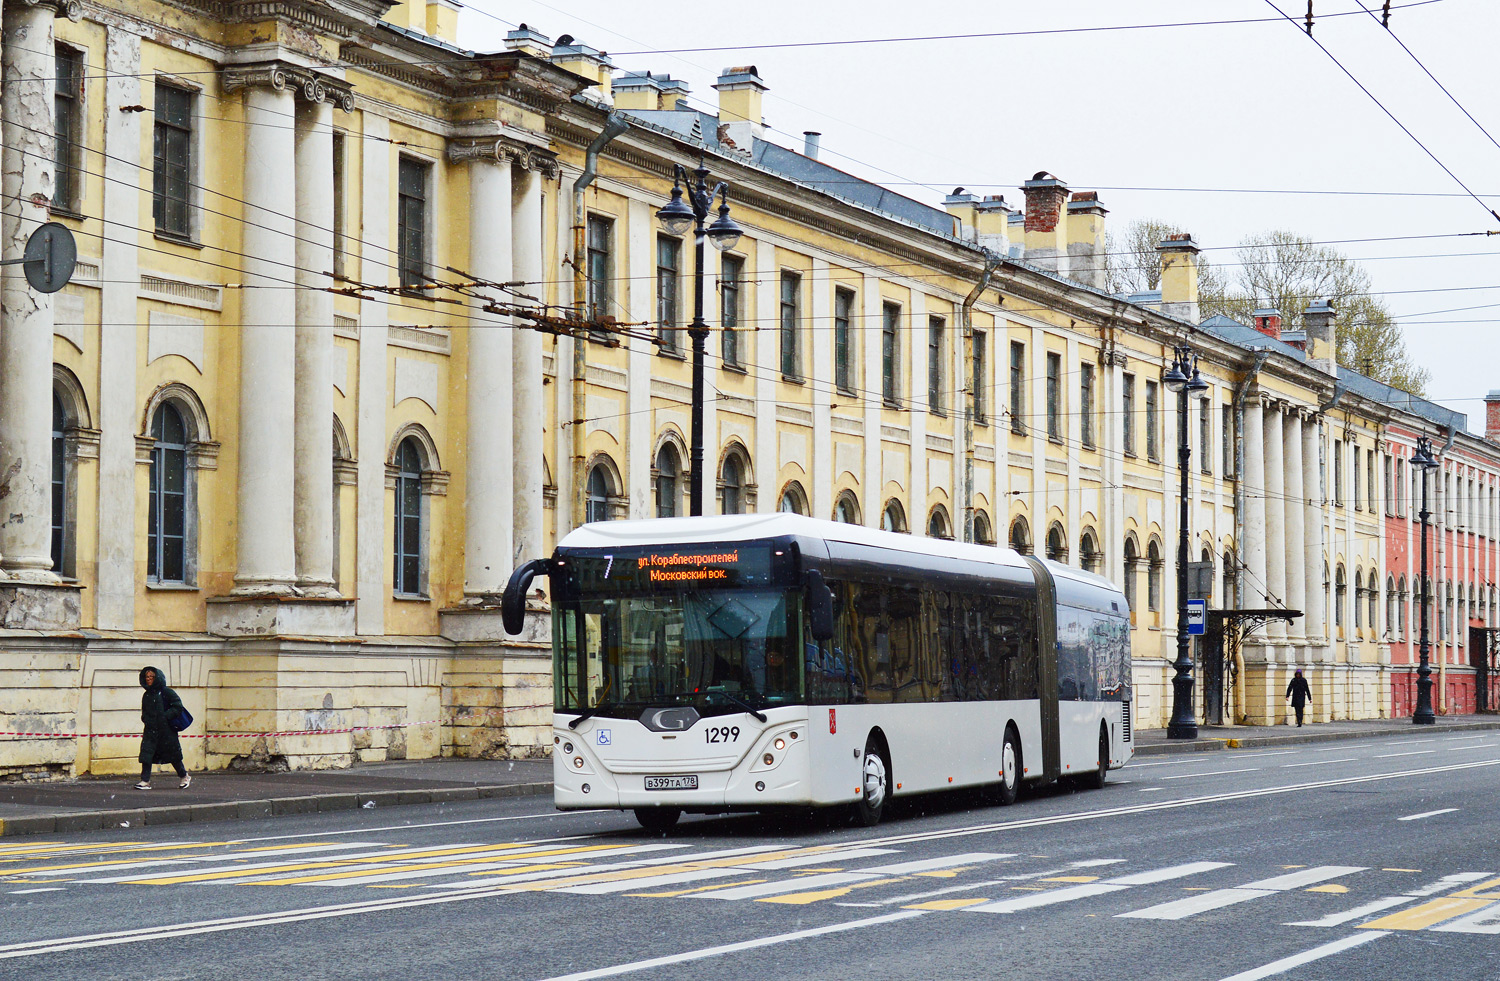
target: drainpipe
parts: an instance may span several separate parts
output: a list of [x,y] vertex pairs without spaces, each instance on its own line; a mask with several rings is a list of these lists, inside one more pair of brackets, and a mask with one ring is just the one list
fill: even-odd
[[[586,149],[584,168],[573,184],[573,267],[575,319],[581,322],[587,317],[587,259],[585,189],[594,181],[599,154],[605,146],[628,129],[629,125],[619,113],[609,112],[602,130]],[[584,420],[586,408],[586,332],[576,332],[573,337],[572,401],[573,433],[572,489],[573,493],[572,526],[576,528],[584,523],[586,516],[585,474],[586,452]]]
[[[1235,421],[1235,440],[1234,444],[1235,474],[1233,506],[1237,569],[1235,578],[1236,594],[1233,600],[1235,608],[1242,606],[1244,567],[1240,558],[1244,537],[1244,482],[1243,407],[1249,388],[1256,380],[1259,372],[1270,355],[1270,350],[1255,351],[1254,361],[1242,380],[1234,389],[1232,404]],[[1243,705],[1245,678],[1242,645],[1236,645],[1235,662],[1234,710],[1237,715]]]
[[[1442,499],[1443,508],[1440,513],[1443,520],[1436,543],[1437,559],[1437,572],[1433,578],[1446,583],[1446,555],[1447,512],[1450,505],[1446,493]],[[1446,671],[1447,653],[1445,649],[1438,659],[1437,672],[1437,704],[1435,708],[1438,714],[1446,716],[1448,709],[1446,702]],[[1434,455],[1441,465],[1445,459],[1446,455],[1456,440],[1456,428],[1448,426],[1448,434],[1444,446]],[[1459,626],[1452,624],[1448,633],[1448,644],[1453,644],[1455,640],[1453,633]],[[1439,608],[1440,615],[1446,617],[1446,606],[1440,603]],[[1441,482],[1443,472],[1441,466],[1436,472],[1436,479]],[[1437,591],[1435,582],[1433,591]]]
[[963,527],[963,541],[972,543],[974,539],[974,502],[975,406],[978,393],[977,386],[981,380],[972,376],[974,332],[972,326],[972,308],[988,286],[995,271],[1003,260],[1003,256],[987,248],[983,250],[985,264],[981,277],[962,302],[960,316],[960,326],[965,344],[965,353],[959,368],[960,378],[968,378],[968,386],[960,385],[959,390],[970,389],[964,416]]

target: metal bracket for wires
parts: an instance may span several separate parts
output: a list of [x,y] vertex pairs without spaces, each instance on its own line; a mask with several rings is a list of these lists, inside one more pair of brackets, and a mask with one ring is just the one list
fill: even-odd
[[23,257],[0,261],[0,266],[21,264],[29,285],[38,292],[49,294],[57,292],[69,283],[75,270],[77,255],[76,241],[68,227],[56,222],[47,222],[38,227],[27,240]]

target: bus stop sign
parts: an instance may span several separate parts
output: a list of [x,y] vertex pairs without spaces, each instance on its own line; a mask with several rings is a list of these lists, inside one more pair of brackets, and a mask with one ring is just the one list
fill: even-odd
[[1201,599],[1191,599],[1186,601],[1187,621],[1187,632],[1191,637],[1205,634],[1206,620],[1206,601]]

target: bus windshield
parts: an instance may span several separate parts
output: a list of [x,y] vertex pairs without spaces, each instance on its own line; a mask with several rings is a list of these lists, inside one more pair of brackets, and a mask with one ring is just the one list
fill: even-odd
[[594,711],[605,716],[632,717],[650,707],[692,705],[702,714],[722,714],[802,701],[801,594],[792,590],[740,589],[662,592],[640,595],[587,596],[559,605],[556,625],[555,704],[558,711]]

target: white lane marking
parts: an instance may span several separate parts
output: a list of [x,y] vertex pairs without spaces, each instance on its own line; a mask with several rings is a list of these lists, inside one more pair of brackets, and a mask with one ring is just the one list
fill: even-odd
[[1418,751],[1410,751],[1398,753],[1376,755],[1373,759],[1384,759],[1420,755],[1429,755],[1435,753],[1437,750],[1422,750]]
[[1473,913],[1431,928],[1433,931],[1479,934],[1500,935],[1500,903],[1494,903]]
[[1173,766],[1204,762],[1208,761],[1196,758],[1191,758],[1187,759],[1150,762],[1131,762],[1121,769],[1129,769],[1162,766]]
[[892,849],[866,848],[854,848],[821,852],[817,852],[769,861],[745,863],[742,868],[759,870],[774,870],[792,868],[808,865],[823,865],[863,858],[898,853]]
[[1464,883],[1477,881],[1494,876],[1494,872],[1467,872],[1448,875],[1437,881],[1426,886],[1407,891],[1403,895],[1414,897],[1424,897],[1448,890]]
[[1294,968],[1331,955],[1336,954],[1387,935],[1391,931],[1371,931],[1365,933],[1357,934],[1275,961],[1263,966],[1233,975],[1222,981],[1256,981],[1284,973]]
[[[745,870],[737,868],[717,868],[668,873],[652,876],[556,888],[548,891],[552,892],[591,895],[605,895],[635,890],[678,885],[710,879],[732,877],[746,875]],[[589,874],[589,869],[575,869],[573,874]],[[809,877],[796,882],[804,882],[823,877]],[[784,891],[796,891],[797,885],[791,885]],[[875,878],[873,875],[856,878]]]
[[397,831],[487,823],[497,823],[523,820],[556,819],[577,815],[605,813],[605,809],[584,810],[560,812],[556,811],[524,815],[418,823],[311,833],[265,836],[236,839],[225,843],[234,844],[268,841],[326,837],[336,835],[371,834],[387,831]]
[[551,977],[543,981],[587,981],[677,964],[814,937],[889,924],[923,915],[928,911],[912,910],[874,917],[706,948],[603,968]]
[[[785,850],[773,845],[751,847],[685,855],[677,854],[661,858],[610,863],[580,867],[519,874],[506,877],[502,888],[517,884],[629,869],[646,868],[655,865],[691,863],[716,858],[732,857],[762,852]],[[435,884],[434,887],[456,892],[481,891],[495,887],[494,883],[451,882]],[[642,879],[632,880],[638,884]]]
[[1236,762],[1242,760],[1253,758],[1262,757],[1284,755],[1290,755],[1299,751],[1293,750],[1283,750],[1281,751],[1269,751],[1249,753],[1233,752],[1231,759]]
[[[877,874],[863,873],[828,873],[787,880],[736,887],[693,894],[692,898],[703,899],[732,900],[753,899],[785,893],[812,891],[880,878]],[[731,870],[732,874],[743,875],[742,870]]]
[[1430,736],[1426,738],[1420,738],[1386,741],[1383,745],[1390,746],[1424,744],[1434,741]]
[[1118,917],[1160,920],[1179,920],[1204,912],[1272,895],[1276,893],[1309,885],[1343,875],[1364,871],[1366,867],[1334,866],[1322,866],[1255,881],[1239,887],[1214,890],[1197,895],[1119,914]]
[[1017,912],[1127,890],[1128,886],[1100,882],[1075,885],[1046,891],[1016,898],[962,908],[962,912],[990,913],[999,914]]
[[1257,889],[1267,889],[1279,891],[1301,888],[1342,876],[1367,871],[1367,867],[1331,865],[1300,870],[1273,877],[1244,884],[1244,888]]
[[1281,768],[1290,768],[1339,763],[1346,762],[1357,761],[1362,758],[1341,758],[1337,759],[1331,759],[1317,760],[1299,763],[1289,764],[1282,764]]
[[[103,863],[92,865],[25,872],[18,870],[4,873],[1,877],[20,874],[31,876],[66,876],[141,868],[159,869],[165,866],[192,866],[200,863],[221,861],[227,857],[241,855],[258,858],[290,853],[300,856],[322,851],[362,848],[377,846],[380,842],[361,842],[357,843],[300,846],[264,851],[242,852],[233,851],[168,859]],[[206,870],[199,868],[179,868],[175,874],[195,874]],[[312,861],[322,861],[320,857]]]
[[[432,867],[390,872],[383,866],[370,866],[365,874],[304,884],[317,887],[345,887],[411,879],[440,877],[446,875],[460,875],[547,864],[557,862],[581,862],[595,858],[611,859],[625,855],[662,850],[663,846],[658,845],[598,849],[590,852],[508,859],[459,865],[447,856],[431,859]],[[252,884],[259,881],[271,881],[298,877],[299,873],[276,873],[247,880],[234,880],[238,884]],[[597,871],[602,867],[591,864],[581,864],[557,871],[578,875]],[[308,874],[313,877],[341,873],[339,869],[313,870]],[[527,876],[526,872],[516,876],[491,881],[519,881]],[[424,860],[414,864],[426,864]]]
[[1163,777],[1162,780],[1169,780],[1193,778],[1256,771],[1261,767],[1246,768],[1178,774]]
[[[906,875],[954,867],[990,862],[1012,857],[1012,854],[1001,853],[975,852],[930,859],[916,860],[863,869],[859,871],[890,875]],[[1098,864],[1105,864],[1114,860],[1094,860]]]
[[1140,788],[1139,792],[1161,792],[1166,790],[1168,788],[1160,787],[1146,787],[1144,788]]
[[1445,808],[1404,816],[1397,819],[1403,822],[1420,820],[1440,815],[1457,811],[1459,808]]
[[1221,868],[1230,867],[1233,863],[1209,861],[1200,861],[1107,879],[1108,883],[1126,885],[1143,885],[1167,881]]
[[1396,906],[1412,902],[1413,896],[1391,896],[1375,900],[1342,912],[1330,914],[1317,920],[1292,922],[1283,925],[1292,926],[1319,927],[1332,927],[1341,925]]
[[[1088,860],[1076,862],[1067,867],[1036,873],[1008,876],[997,879],[947,887],[915,893],[906,894],[881,900],[878,905],[894,905],[956,892],[974,891],[996,885],[1003,885],[1013,881],[1037,878],[1074,871],[1080,868],[1095,867],[1108,864],[1116,864],[1124,860]],[[1016,857],[1011,855],[1004,857]]]
[[39,888],[35,888],[9,891],[10,895],[23,895],[39,893],[44,893],[56,891],[65,891],[65,887],[43,887]]

